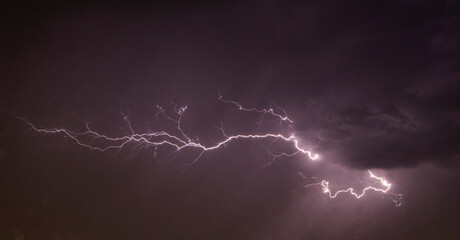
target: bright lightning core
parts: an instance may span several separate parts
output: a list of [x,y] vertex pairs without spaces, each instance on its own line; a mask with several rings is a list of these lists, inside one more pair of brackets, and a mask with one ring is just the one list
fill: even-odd
[[[82,132],[77,132],[64,128],[45,128],[39,127],[26,119],[22,117],[17,116],[21,120],[35,132],[47,134],[62,134],[68,137],[77,144],[83,147],[99,151],[106,151],[112,149],[121,149],[130,143],[137,144],[136,151],[140,151],[142,148],[151,147],[155,149],[165,146],[171,146],[176,152],[186,148],[193,148],[201,150],[191,163],[185,165],[185,169],[198,161],[205,152],[215,150],[220,148],[231,141],[236,141],[240,139],[266,139],[281,140],[292,145],[295,152],[274,154],[267,148],[267,153],[274,158],[266,165],[270,165],[276,158],[284,156],[289,157],[300,154],[305,156],[308,160],[319,160],[319,155],[299,144],[299,139],[294,135],[286,136],[280,133],[274,132],[268,132],[264,134],[258,134],[244,133],[233,135],[227,135],[222,125],[218,128],[221,132],[223,136],[223,140],[212,145],[206,145],[197,140],[190,138],[181,127],[183,116],[187,110],[188,106],[174,108],[176,117],[167,115],[162,107],[157,105],[157,110],[156,117],[161,116],[168,120],[175,122],[178,134],[174,134],[165,130],[154,132],[148,132],[136,133],[131,126],[131,123],[127,115],[123,114],[123,118],[129,128],[130,132],[124,135],[116,137],[104,134],[90,127],[89,123],[85,124],[86,130]],[[396,206],[402,205],[402,195],[389,192],[391,185],[386,179],[375,175],[369,170],[370,178],[377,180],[374,184],[364,187],[362,191],[358,192],[353,188],[340,189],[332,192],[329,186],[329,181],[323,180],[318,182],[315,177],[315,182],[307,185],[304,187],[321,186],[324,194],[331,198],[335,198],[342,194],[348,193],[358,199],[362,198],[369,191],[374,191],[391,196]],[[291,124],[295,122],[289,118],[284,110],[274,104],[277,110],[271,108],[265,109],[247,108],[235,101],[224,99],[219,91],[219,96],[218,100],[223,103],[234,105],[240,111],[260,113],[263,119],[267,115],[279,120],[280,124],[284,122]],[[97,144],[101,142],[105,145]]]

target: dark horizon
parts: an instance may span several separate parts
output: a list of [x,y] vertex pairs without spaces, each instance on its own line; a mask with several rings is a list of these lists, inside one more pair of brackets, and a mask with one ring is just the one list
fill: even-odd
[[[0,91],[0,190],[0,239],[367,239],[458,239],[460,190],[459,183],[460,115],[459,2],[455,0],[437,1],[386,1],[235,1],[163,1],[134,1],[8,2],[2,10],[2,87]],[[158,147],[130,143],[121,149],[99,151],[75,144],[70,135],[36,133],[17,115],[42,129],[62,128],[77,134],[91,129],[111,137],[166,130],[187,143],[187,137],[208,147],[223,141],[226,135],[278,133],[287,137],[294,135],[302,148],[321,157],[313,162],[306,154],[280,155],[272,162],[272,154],[296,152],[293,142],[277,138],[241,139],[223,144],[221,148],[206,152],[196,161],[201,149],[192,147],[177,151],[171,145]],[[333,191],[353,187],[358,192],[367,186],[383,188],[381,183],[369,177],[368,169],[392,184],[390,193],[370,191],[359,200],[347,193],[330,199],[320,185],[304,188],[315,179],[328,181]],[[272,109],[276,115],[289,117],[290,122],[268,113],[239,110],[235,104],[220,100],[218,95],[249,108]],[[78,139],[93,146],[106,146],[105,138],[83,135]],[[165,116],[179,117],[183,112],[181,130]],[[399,196],[403,196],[401,206],[394,206]]]

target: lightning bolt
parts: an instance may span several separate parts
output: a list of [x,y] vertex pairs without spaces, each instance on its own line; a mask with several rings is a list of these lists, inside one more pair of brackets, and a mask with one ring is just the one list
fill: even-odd
[[[64,128],[43,128],[20,116],[15,116],[24,122],[32,131],[45,134],[61,134],[67,137],[80,146],[90,149],[104,152],[113,149],[121,149],[131,143],[137,144],[132,154],[134,154],[144,148],[153,147],[155,157],[157,148],[163,146],[168,146],[172,148],[174,152],[189,148],[199,149],[200,151],[193,161],[185,165],[186,168],[194,164],[202,157],[205,152],[216,150],[228,143],[241,139],[265,139],[280,140],[290,144],[294,147],[295,151],[291,153],[286,153],[274,154],[266,147],[267,153],[273,157],[271,161],[266,166],[270,165],[277,158],[284,156],[291,157],[300,154],[304,155],[308,160],[319,160],[319,155],[304,147],[299,145],[299,139],[294,135],[287,136],[279,133],[251,134],[245,134],[227,135],[223,127],[222,120],[220,127],[216,127],[222,132],[224,139],[212,145],[205,145],[189,137],[182,128],[182,119],[188,108],[188,106],[179,107],[173,104],[176,117],[169,116],[161,106],[157,105],[157,111],[155,115],[157,119],[160,115],[166,119],[175,122],[178,134],[174,134],[164,130],[155,132],[151,131],[140,133],[135,132],[127,115],[123,113],[123,119],[126,123],[130,132],[122,136],[116,137],[106,135],[91,128],[88,122],[85,123],[86,130],[81,132],[77,132]],[[342,194],[348,193],[358,199],[362,198],[369,191],[373,191],[391,195],[394,202],[397,207],[402,205],[402,194],[397,194],[389,192],[391,185],[386,179],[379,177],[368,171],[371,179],[375,179],[375,182],[367,186],[358,194],[354,188],[339,189],[333,194],[329,186],[329,182],[325,180],[319,181],[313,176],[314,182],[303,187],[321,186],[323,193],[330,198],[336,198]],[[225,99],[219,90],[219,95],[218,100],[223,103],[235,106],[239,111],[250,112],[254,112],[262,114],[261,123],[266,115],[279,120],[281,125],[282,121],[291,124],[295,123],[287,115],[285,111],[273,103],[277,110],[273,108],[264,109],[250,108],[245,107],[236,101]],[[381,187],[375,187],[376,183],[380,183]],[[298,173],[304,178],[307,178],[302,173]]]
[[334,193],[333,194],[329,187],[329,182],[325,180],[323,180],[320,182],[307,185],[306,187],[309,187],[314,185],[318,185],[318,184],[322,186],[323,193],[327,194],[330,198],[335,198],[340,194],[346,193],[350,193],[350,194],[358,199],[362,198],[365,194],[366,192],[371,190],[374,191],[383,193],[387,193],[393,196],[394,196],[393,201],[397,207],[401,206],[402,204],[402,199],[403,195],[401,194],[397,194],[389,192],[391,185],[386,179],[377,176],[369,170],[368,171],[369,175],[370,173],[370,178],[376,179],[383,187],[384,188],[379,188],[372,186],[368,186],[363,189],[361,193],[357,193],[354,188],[350,188],[338,190]]

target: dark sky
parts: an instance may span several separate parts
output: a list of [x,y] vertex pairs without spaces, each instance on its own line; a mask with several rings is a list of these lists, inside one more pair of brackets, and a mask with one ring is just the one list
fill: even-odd
[[[27,1],[2,3],[1,18],[0,161],[0,239],[341,239],[459,239],[460,213],[460,138],[460,1],[387,0],[379,1],[207,1],[124,2],[120,1]],[[160,151],[156,158],[152,149],[145,149],[131,156],[132,145],[121,151],[98,152],[78,146],[61,134],[48,135],[31,132],[15,115],[19,115],[44,128],[60,127],[83,132],[85,122],[108,135],[121,136],[127,129],[122,113],[128,114],[135,131],[142,132],[158,127],[171,127],[155,121],[156,105],[161,105],[170,114],[174,114],[171,102],[187,107],[182,129],[205,144],[211,144],[221,137],[215,127],[221,119],[230,134],[274,131],[294,134],[321,156],[321,161],[312,162],[300,156],[279,159],[269,166],[260,168],[272,159],[264,147],[274,145],[285,150],[290,147],[266,141],[241,140],[230,143],[220,150],[205,153],[199,161],[182,173],[176,169],[194,160],[198,152],[188,149],[172,155]],[[373,193],[358,200],[346,194],[331,200],[319,188],[302,189],[307,182],[297,173],[329,180],[337,187],[345,187],[364,178],[370,168],[392,183],[392,192],[404,193],[404,205],[396,208],[388,195]],[[250,107],[266,108],[274,104],[283,108],[295,123],[291,128],[267,121],[258,126],[259,114],[239,112],[231,105],[218,102],[218,89],[223,89],[224,96]]]

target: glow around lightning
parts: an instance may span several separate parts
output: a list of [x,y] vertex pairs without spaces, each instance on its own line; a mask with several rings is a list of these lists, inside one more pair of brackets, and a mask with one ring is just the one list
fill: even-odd
[[[127,115],[123,114],[123,118],[127,124],[130,132],[122,136],[109,136],[91,128],[89,123],[85,123],[86,130],[81,132],[77,132],[64,128],[44,128],[40,127],[23,117],[16,116],[21,120],[32,130],[39,133],[48,134],[62,134],[67,137],[80,146],[90,149],[100,151],[107,151],[113,149],[121,149],[132,143],[137,144],[137,151],[142,148],[153,147],[155,150],[160,147],[167,146],[172,147],[175,152],[187,148],[199,149],[200,151],[192,162],[186,165],[187,168],[197,162],[205,152],[219,149],[226,144],[241,139],[266,139],[281,140],[291,144],[295,148],[294,152],[288,153],[272,154],[267,147],[267,152],[274,158],[267,165],[271,164],[275,159],[282,156],[291,157],[298,154],[303,154],[308,160],[317,160],[319,155],[299,144],[299,139],[294,135],[285,136],[279,133],[251,134],[245,134],[227,135],[222,125],[218,128],[223,134],[223,140],[212,145],[205,145],[189,137],[182,128],[182,118],[188,107],[175,107],[175,112],[177,116],[173,117],[167,115],[162,107],[157,105],[156,117],[161,116],[171,121],[175,122],[179,134],[170,133],[165,130],[153,132],[136,133],[133,129]],[[370,179],[375,179],[373,183],[365,187],[359,192],[353,188],[340,189],[333,192],[329,186],[329,182],[325,180],[319,181],[313,177],[314,182],[304,187],[321,186],[323,193],[330,198],[336,198],[340,195],[348,193],[357,199],[361,199],[367,192],[372,191],[390,195],[396,206],[402,205],[402,195],[389,192],[391,185],[386,179],[379,177],[368,171],[370,175]],[[240,111],[262,113],[262,120],[267,114],[281,122],[294,123],[294,121],[289,118],[284,110],[275,105],[278,111],[272,108],[265,109],[247,108],[235,101],[224,99],[220,91],[218,100],[223,103],[234,105]],[[96,141],[105,143],[103,145],[97,144]],[[302,177],[307,178],[303,174],[299,173]]]

